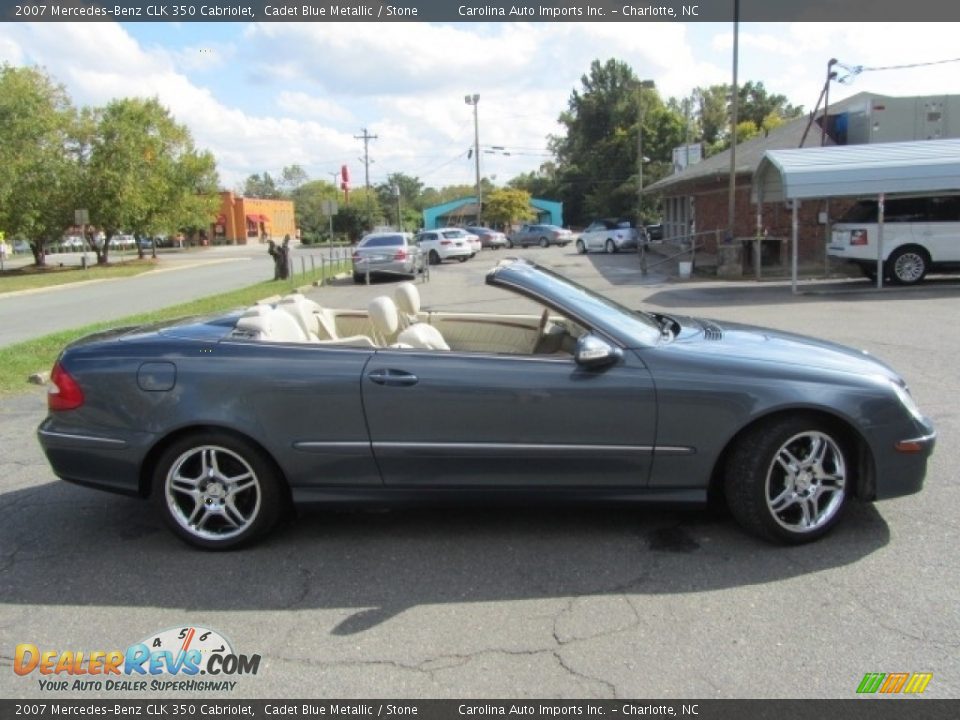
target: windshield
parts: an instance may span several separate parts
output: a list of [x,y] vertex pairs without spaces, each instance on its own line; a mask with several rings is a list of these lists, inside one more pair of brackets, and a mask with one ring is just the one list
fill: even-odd
[[[632,310],[571,280],[542,267],[520,262],[509,265],[504,268],[508,273],[535,274],[531,281],[522,283],[523,288],[543,294],[546,298],[555,297],[578,314],[579,319],[616,337],[628,336],[630,346],[656,344],[662,336],[661,326],[654,317],[646,313]],[[506,282],[510,284],[510,279],[505,278]]]
[[465,232],[461,230],[453,230],[449,231],[445,231],[441,234],[446,238],[462,238],[466,236]]

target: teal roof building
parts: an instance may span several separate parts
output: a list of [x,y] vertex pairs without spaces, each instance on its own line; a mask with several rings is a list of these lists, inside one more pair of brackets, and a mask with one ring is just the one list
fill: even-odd
[[[476,196],[468,196],[427,208],[423,210],[423,229],[434,229],[440,227],[476,224],[478,212]],[[535,198],[531,198],[530,205],[532,210],[536,215],[534,222],[544,224],[563,226],[563,203],[559,202]]]

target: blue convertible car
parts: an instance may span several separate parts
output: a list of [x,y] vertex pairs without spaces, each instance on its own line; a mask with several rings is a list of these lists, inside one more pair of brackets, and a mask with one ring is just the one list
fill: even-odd
[[544,308],[536,315],[424,312],[415,286],[407,282],[362,310],[331,310],[298,294],[219,317],[149,327],[123,328],[91,336],[66,348],[53,369],[48,416],[38,429],[40,441],[57,476],[82,485],[151,498],[174,532],[196,547],[225,550],[251,541],[268,532],[291,504],[514,499],[704,503],[708,497],[723,498],[744,528],[769,540],[792,543],[814,540],[836,525],[847,502],[900,496],[920,491],[936,435],[899,376],[882,362],[860,351],[796,335],[694,318],[632,311],[533,263],[506,259],[488,274],[487,283],[534,300]]

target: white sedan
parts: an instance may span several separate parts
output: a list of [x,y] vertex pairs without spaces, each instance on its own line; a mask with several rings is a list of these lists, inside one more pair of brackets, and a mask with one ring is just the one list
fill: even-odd
[[447,259],[456,259],[462,263],[475,254],[470,238],[473,237],[461,228],[438,228],[438,229],[421,231],[417,238],[417,243],[422,253],[426,254],[430,264],[435,265]]

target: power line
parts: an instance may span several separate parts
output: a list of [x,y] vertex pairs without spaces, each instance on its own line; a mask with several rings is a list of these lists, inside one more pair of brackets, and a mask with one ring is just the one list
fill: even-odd
[[844,84],[848,84],[858,75],[864,72],[883,71],[892,70],[909,69],[947,64],[956,62],[960,62],[960,57],[934,61],[911,63],[896,65],[874,67],[859,65],[847,65],[837,62],[837,66],[847,71],[848,75],[837,78],[837,82]]

